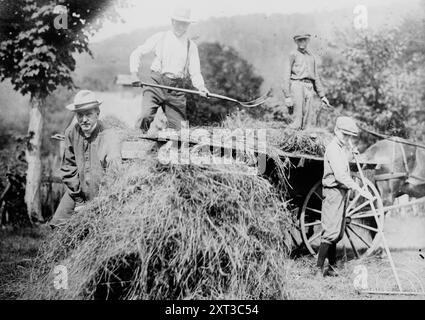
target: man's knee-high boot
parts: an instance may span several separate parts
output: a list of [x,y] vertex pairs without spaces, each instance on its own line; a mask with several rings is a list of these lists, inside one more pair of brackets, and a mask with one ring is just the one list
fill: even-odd
[[316,267],[315,274],[316,276],[320,274],[321,275],[323,275],[323,271],[324,265],[325,260],[328,255],[329,247],[331,246],[327,243],[323,243],[323,241],[320,245]]
[[332,267],[336,266],[336,260],[337,262],[336,255],[336,250],[337,246],[335,242],[334,244],[333,244],[329,246],[328,257],[329,265],[333,266]]
[[326,277],[327,276],[335,277],[339,275],[338,274],[336,270],[336,250],[337,246],[336,243],[330,245],[328,253],[329,268],[328,269],[325,273]]

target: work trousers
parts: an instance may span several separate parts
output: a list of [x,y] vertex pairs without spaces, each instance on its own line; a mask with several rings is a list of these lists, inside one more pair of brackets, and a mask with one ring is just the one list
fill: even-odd
[[344,234],[345,224],[345,212],[347,197],[347,190],[342,188],[332,187],[334,188],[323,187],[323,194],[324,198],[322,204],[322,218],[321,216],[322,230],[321,241],[324,243],[335,244],[341,240]]
[[[150,125],[154,119],[154,118],[159,106],[162,108],[167,119],[167,127],[177,130],[181,129],[181,122],[186,120],[186,97],[184,93],[175,91],[151,87],[145,87],[143,93],[142,108],[141,113],[137,121],[137,127],[141,129],[145,132],[149,130]],[[152,83],[162,85],[176,87],[180,87],[182,82],[181,79],[174,80],[155,72],[151,72],[151,79]]]
[[75,204],[74,200],[71,197],[68,192],[65,192],[53,217],[49,224],[52,227],[58,227],[65,224],[72,216],[74,214]]
[[293,99],[294,106],[294,110],[293,121],[291,127],[295,129],[307,129],[310,125],[315,125],[315,121],[316,115],[314,111],[313,104],[313,98],[315,93],[314,86],[312,82],[306,82],[298,80],[291,80],[291,95]]

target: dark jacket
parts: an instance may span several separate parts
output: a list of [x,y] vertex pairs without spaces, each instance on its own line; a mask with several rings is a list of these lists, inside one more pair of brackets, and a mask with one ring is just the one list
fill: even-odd
[[70,195],[75,202],[81,202],[92,199],[98,192],[100,184],[101,178],[104,174],[104,170],[110,161],[121,161],[121,142],[117,133],[112,129],[106,129],[101,121],[98,121],[97,125],[89,139],[85,136],[78,123],[71,125],[65,132],[65,148],[61,167],[60,171],[63,183],[65,184]]

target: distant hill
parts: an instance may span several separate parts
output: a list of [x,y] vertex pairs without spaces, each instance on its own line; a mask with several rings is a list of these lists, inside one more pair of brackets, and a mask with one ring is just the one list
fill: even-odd
[[[308,32],[314,35],[312,46],[319,57],[330,51],[328,44],[334,37],[335,31],[344,29],[353,30],[353,15],[352,8],[330,12],[322,12],[307,14],[292,14],[288,15],[278,14],[270,15],[258,14],[242,16],[215,18],[200,22],[192,26],[190,30],[192,38],[198,43],[206,41],[211,42],[217,41],[223,44],[234,47],[243,57],[255,67],[256,72],[265,79],[264,86],[269,87],[280,88],[281,76],[285,63],[287,54],[294,46],[292,39],[293,34],[297,32]],[[128,59],[131,52],[148,37],[154,33],[169,28],[165,27],[139,30],[126,34],[122,34],[91,45],[94,60],[87,55],[78,56],[77,61],[76,79],[80,81],[86,77],[86,83],[99,84],[99,80],[103,85],[105,90],[111,90],[114,77],[119,73],[128,73]],[[369,8],[369,28],[378,28],[394,26],[401,22],[404,17],[415,16],[417,4],[406,2],[402,5],[390,5],[386,7],[375,7]],[[147,74],[150,63],[149,57],[143,65],[143,73]]]

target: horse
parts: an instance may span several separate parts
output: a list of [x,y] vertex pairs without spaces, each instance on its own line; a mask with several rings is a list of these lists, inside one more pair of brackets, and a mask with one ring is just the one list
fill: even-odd
[[411,197],[419,198],[425,196],[425,149],[418,146],[414,146],[405,144],[406,140],[399,138],[395,138],[392,140],[380,140],[365,150],[362,154],[362,158],[379,164],[376,170],[374,180],[383,200],[384,206],[393,204],[395,198],[405,194]]

